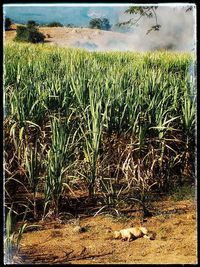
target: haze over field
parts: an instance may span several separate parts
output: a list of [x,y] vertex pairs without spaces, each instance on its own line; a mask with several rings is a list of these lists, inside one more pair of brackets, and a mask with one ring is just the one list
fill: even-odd
[[[125,5],[105,6],[101,5],[97,6],[93,5],[64,5],[54,4],[56,5],[22,5],[18,6],[14,5],[4,5],[4,15],[16,23],[25,23],[29,20],[34,20],[40,24],[47,24],[53,21],[61,22],[64,26],[68,24],[73,24],[77,27],[88,27],[90,20],[94,18],[104,17],[108,18],[112,26],[111,31],[125,33],[124,39],[123,41],[114,39],[112,45],[112,50],[131,50],[140,51],[153,50],[161,48],[184,51],[191,51],[195,49],[195,43],[196,35],[195,31],[196,23],[196,10],[186,12],[188,6],[182,5],[177,6],[172,4],[164,5],[160,5],[156,11],[158,24],[161,25],[160,31],[153,31],[147,35],[147,31],[155,24],[155,18],[141,18],[138,25],[135,25],[131,27],[120,27],[116,26],[117,23],[125,21],[133,17],[134,16],[124,12],[131,5]],[[94,50],[98,50],[100,49],[96,43],[91,40],[90,43],[90,47],[94,46]],[[100,37],[103,44],[107,42],[106,35]],[[110,44],[109,47],[102,45],[101,49],[106,50],[110,50]],[[134,15],[136,19],[139,17]]]

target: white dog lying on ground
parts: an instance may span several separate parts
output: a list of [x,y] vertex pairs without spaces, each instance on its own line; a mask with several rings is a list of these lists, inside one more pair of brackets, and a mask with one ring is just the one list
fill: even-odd
[[133,228],[129,228],[123,229],[119,231],[114,231],[114,237],[115,239],[122,238],[124,240],[128,239],[126,240],[130,241],[130,240],[142,237],[147,238],[151,240],[154,240],[156,235],[156,233],[151,231],[148,231],[147,228],[143,227],[131,227]]

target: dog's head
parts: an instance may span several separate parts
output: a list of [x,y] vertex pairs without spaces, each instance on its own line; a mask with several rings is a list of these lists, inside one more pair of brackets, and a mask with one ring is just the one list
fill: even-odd
[[144,227],[139,227],[139,228],[144,235],[148,235],[148,230]]

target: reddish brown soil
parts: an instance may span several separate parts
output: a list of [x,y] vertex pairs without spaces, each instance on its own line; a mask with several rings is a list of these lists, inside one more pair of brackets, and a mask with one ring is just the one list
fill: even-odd
[[102,214],[95,216],[85,217],[81,217],[80,222],[81,227],[84,227],[86,231],[82,233],[75,231],[76,221],[71,219],[62,224],[57,221],[42,221],[36,223],[41,226],[36,230],[24,233],[21,243],[20,253],[21,261],[25,263],[47,263],[51,264],[60,263],[83,264],[101,263],[106,264],[112,263],[155,264],[193,264],[197,263],[197,232],[195,203],[190,200],[180,201],[177,202],[170,200],[158,202],[156,206],[162,214],[148,218],[143,224],[147,229],[155,231],[157,235],[155,240],[151,240],[140,238],[130,242],[113,238],[113,231],[127,227],[140,225],[139,219],[133,216],[125,217],[114,217],[108,214]]

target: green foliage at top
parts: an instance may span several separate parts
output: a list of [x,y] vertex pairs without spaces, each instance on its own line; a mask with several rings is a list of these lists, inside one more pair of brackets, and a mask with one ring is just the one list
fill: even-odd
[[12,23],[11,19],[9,18],[5,18],[5,30],[9,30]]
[[30,21],[27,21],[27,26],[30,27],[34,27],[38,26],[38,22],[37,24],[36,21],[32,20],[28,20]]
[[47,27],[64,27],[62,26],[64,25],[59,22],[52,22],[48,24],[47,23]]
[[16,30],[16,36],[15,40],[18,41],[25,42],[36,43],[40,43],[44,42],[45,36],[40,32],[39,32],[37,28],[31,24],[26,25],[28,26],[18,26]]
[[94,28],[108,31],[112,28],[111,27],[109,20],[106,18],[93,18],[95,19],[91,19],[89,23],[89,27],[92,28]]

